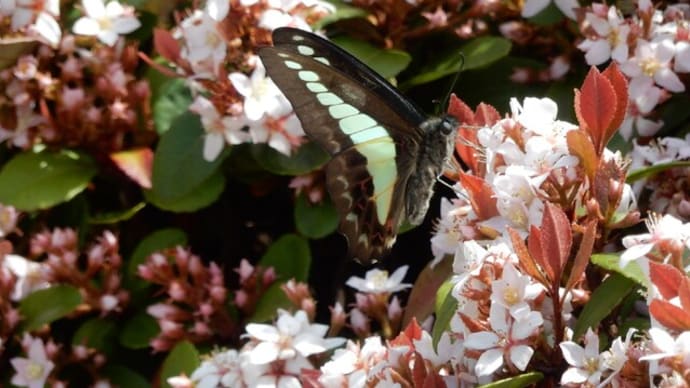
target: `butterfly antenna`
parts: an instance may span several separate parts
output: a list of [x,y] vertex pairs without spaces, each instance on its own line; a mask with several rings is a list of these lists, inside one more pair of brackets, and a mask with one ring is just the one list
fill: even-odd
[[447,108],[448,103],[451,95],[459,79],[460,74],[463,70],[465,61],[465,58],[462,52],[460,52],[459,55],[460,62],[459,67],[453,78],[449,88],[441,104],[437,106],[437,114],[440,114],[440,112]]

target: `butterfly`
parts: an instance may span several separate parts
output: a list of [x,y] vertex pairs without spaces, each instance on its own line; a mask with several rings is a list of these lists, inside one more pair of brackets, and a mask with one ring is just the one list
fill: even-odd
[[270,77],[290,102],[308,137],[320,145],[332,157],[325,167],[327,188],[340,217],[339,231],[347,238],[351,257],[363,263],[375,261],[386,255],[394,243],[400,224],[406,220],[414,226],[422,222],[428,209],[435,182],[453,151],[458,123],[450,116],[428,117],[384,79],[362,62],[324,38],[302,30],[284,27],[276,29],[272,34],[273,46],[260,48],[258,53]]

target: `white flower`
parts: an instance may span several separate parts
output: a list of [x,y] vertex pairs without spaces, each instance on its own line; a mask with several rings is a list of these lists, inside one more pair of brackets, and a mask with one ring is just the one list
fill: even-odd
[[[551,0],[526,0],[524,4],[522,12],[522,17],[529,18],[534,16],[546,8],[549,4]],[[575,20],[576,16],[574,10],[574,9],[579,7],[577,0],[554,0],[555,5],[561,10],[561,12],[569,18]]]
[[350,277],[345,284],[361,292],[374,294],[387,293],[393,293],[411,287],[411,284],[401,283],[404,278],[409,266],[406,265],[399,268],[389,277],[388,271],[382,270],[375,268],[367,271],[365,278],[361,278],[354,276]]
[[656,213],[651,213],[645,222],[650,233],[626,236],[622,240],[622,244],[628,249],[621,255],[620,262],[621,268],[624,268],[629,262],[643,257],[647,254],[659,243],[665,241],[677,241],[687,246],[690,244],[690,223],[684,223],[671,215],[665,215],[660,218]]
[[205,160],[212,161],[216,159],[223,149],[225,144],[238,144],[246,142],[250,140],[250,136],[246,129],[255,124],[247,120],[245,116],[221,116],[212,103],[202,96],[198,96],[189,108],[193,112],[197,113],[200,117],[206,133],[204,141],[203,154]]
[[286,311],[280,310],[278,319],[275,325],[249,323],[246,327],[247,334],[259,343],[249,352],[250,362],[254,364],[261,365],[280,360],[300,359],[306,360],[307,356],[323,352],[331,348],[336,347],[345,342],[343,338],[323,338],[328,329],[327,325],[310,323],[305,312],[300,310],[293,315]]
[[690,72],[690,42],[686,41],[677,41],[676,44],[675,50],[674,71],[681,73],[685,73]]
[[463,353],[463,346],[462,341],[453,341],[450,336],[449,332],[445,331],[442,334],[435,348],[431,335],[426,331],[422,331],[422,337],[418,340],[414,340],[414,345],[415,349],[425,360],[430,362],[435,367],[442,367],[452,359],[457,358]]
[[529,276],[523,275],[518,272],[512,263],[508,262],[504,265],[501,279],[492,282],[491,302],[499,304],[508,309],[513,317],[518,317],[526,313],[530,308],[526,301],[537,296],[538,292],[534,292],[534,287],[530,287],[531,280]]
[[659,350],[657,352],[640,357],[640,360],[657,360],[665,358],[673,357],[675,362],[679,362],[686,368],[690,367],[690,331],[685,331],[681,333],[675,338],[662,328],[654,327],[649,329],[649,333],[653,347]]
[[224,19],[227,15],[229,11],[230,7],[230,2],[226,0],[208,0],[206,3],[206,13],[215,21],[220,21]]
[[109,46],[113,46],[116,42],[119,36],[127,34],[139,28],[141,24],[134,14],[134,9],[130,6],[123,6],[116,0],[110,1],[107,5],[103,3],[103,0],[82,0],[82,4],[86,15],[77,20],[73,26],[73,32],[80,35],[95,36],[103,43]]
[[[199,388],[232,387],[244,386],[248,381],[244,379],[243,375],[251,370],[257,368],[254,366],[248,366],[248,354],[245,352],[238,352],[233,349],[220,352],[213,353],[210,358],[204,360],[198,368],[191,374],[190,378],[194,383],[194,387]],[[255,373],[254,379],[259,377],[260,373]]]
[[180,54],[183,59],[187,60],[198,77],[208,77],[215,76],[226,58],[227,44],[221,36],[217,28],[217,21],[207,14],[200,10],[196,10],[189,16],[180,23],[178,32],[183,36],[184,42]]
[[265,113],[273,117],[280,117],[285,115],[292,110],[290,104],[270,78],[266,77],[266,71],[261,61],[255,60],[256,66],[251,76],[251,78],[242,73],[236,72],[230,74],[229,79],[238,93],[244,96],[244,112],[248,119],[254,121],[260,120]]
[[673,42],[669,39],[665,39],[655,42],[639,41],[633,57],[621,64],[621,71],[631,78],[642,77],[648,77],[653,79],[657,85],[661,86],[670,91],[678,93],[684,91],[685,87],[679,78],[670,67],[670,63],[675,54],[675,48]]
[[284,154],[289,156],[294,148],[301,144],[304,134],[301,124],[295,113],[276,118],[270,116],[266,116],[261,120],[257,122],[249,122],[250,135],[254,143],[266,143],[272,148]]
[[43,267],[41,263],[35,262],[14,254],[6,254],[0,261],[1,266],[6,268],[16,276],[16,281],[10,298],[14,301],[19,301],[31,293],[37,290],[47,288],[50,284],[43,279],[42,272]]
[[599,354],[599,336],[589,328],[585,336],[585,349],[573,341],[566,341],[559,344],[563,355],[565,359],[571,367],[563,373],[561,380],[561,384],[576,384],[587,383],[591,385],[597,385],[601,380],[602,374],[607,368],[602,357]]
[[621,63],[628,59],[628,47],[627,40],[630,28],[619,13],[615,6],[611,6],[607,12],[606,19],[594,13],[590,12],[586,13],[586,20],[598,35],[598,39],[593,40],[589,39],[586,40],[577,47],[586,52],[585,59],[589,65],[599,65],[611,58],[617,62]]
[[362,347],[350,340],[344,349],[337,349],[329,361],[324,364],[321,368],[322,375],[319,377],[319,381],[326,387],[365,387],[366,385],[368,372],[373,366],[385,364],[388,350],[382,343],[380,337],[375,336],[366,338]]
[[18,386],[33,388],[43,388],[50,373],[54,367],[54,363],[47,358],[43,341],[39,338],[33,338],[26,334],[25,341],[29,341],[28,358],[15,357],[10,360],[13,367],[17,373],[12,378],[11,383]]
[[513,319],[505,308],[497,303],[491,303],[489,321],[493,331],[487,331],[471,333],[465,338],[464,347],[471,349],[484,350],[475,366],[475,372],[477,376],[489,376],[498,370],[503,364],[505,358],[521,371],[525,370],[534,352],[532,348],[526,344],[529,337],[533,335],[543,323],[543,319],[541,313],[535,311],[525,312],[517,319]]

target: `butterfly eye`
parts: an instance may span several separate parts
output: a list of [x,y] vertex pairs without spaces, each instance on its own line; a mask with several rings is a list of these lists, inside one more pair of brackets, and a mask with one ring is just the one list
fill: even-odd
[[441,123],[440,128],[441,132],[445,135],[448,135],[452,133],[456,128],[458,124],[457,120],[454,118],[450,116],[444,116]]

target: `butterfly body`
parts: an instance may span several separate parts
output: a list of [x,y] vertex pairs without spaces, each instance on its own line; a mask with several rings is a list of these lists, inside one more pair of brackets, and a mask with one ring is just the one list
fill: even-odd
[[307,135],[332,156],[326,167],[326,184],[340,216],[340,230],[348,240],[351,256],[363,262],[368,262],[382,257],[393,245],[400,223],[405,220],[414,225],[422,222],[428,208],[435,181],[452,152],[456,134],[456,122],[448,116],[428,118],[389,84],[364,64],[333,44],[315,35],[293,28],[278,28],[273,33],[274,47],[261,48],[259,54],[269,74],[291,103]]

